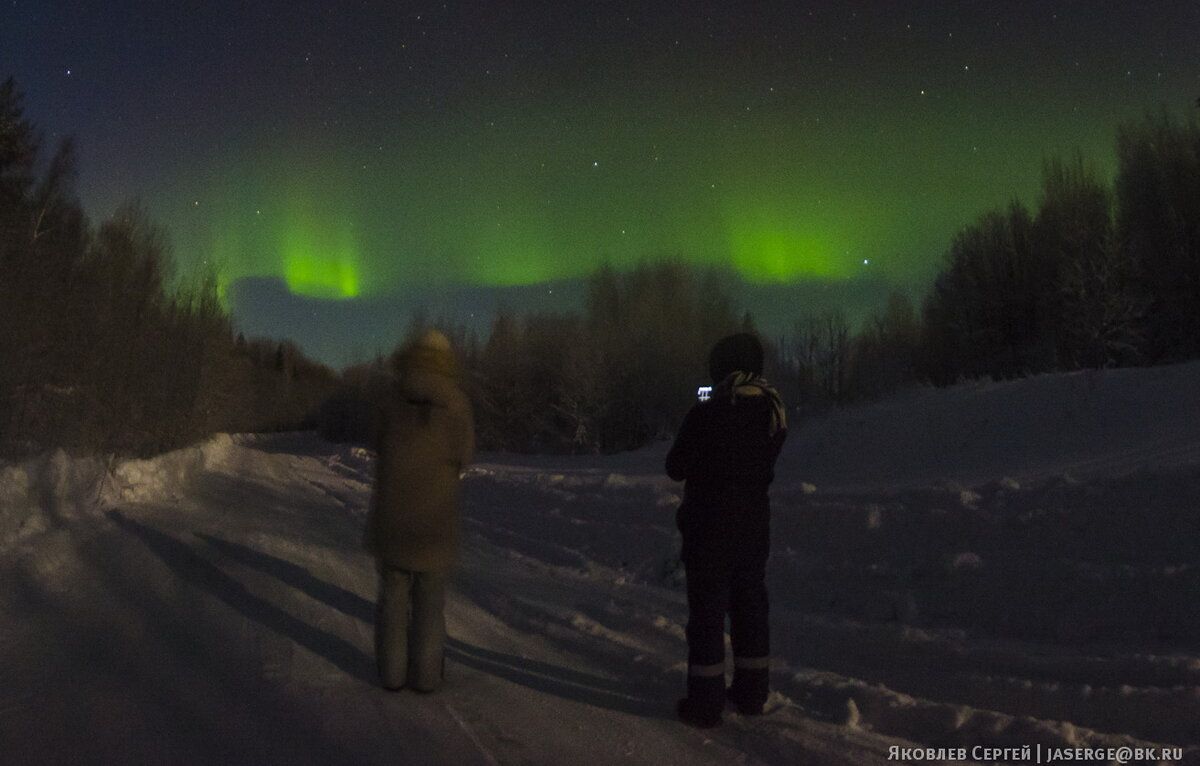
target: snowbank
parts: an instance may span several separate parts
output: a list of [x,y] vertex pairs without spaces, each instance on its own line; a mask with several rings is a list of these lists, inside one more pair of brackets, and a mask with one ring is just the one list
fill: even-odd
[[44,531],[69,519],[92,513],[98,506],[107,468],[102,461],[93,458],[75,459],[60,451],[12,465],[0,465],[0,549],[13,541],[34,533]]
[[889,400],[798,421],[789,438],[780,475],[785,481],[802,479],[824,489],[887,488],[956,484],[967,488],[1007,477],[1020,481],[1067,475],[1079,478],[1116,475],[1137,470],[1196,464],[1200,459],[1200,361],[1145,369],[1093,370],[1001,382],[974,382],[946,389],[918,389]]
[[[71,520],[102,516],[105,510],[131,503],[180,503],[192,497],[198,485],[214,475],[253,476],[257,482],[270,483],[293,476],[297,448],[312,452],[317,441],[308,434],[260,435],[217,434],[201,443],[148,459],[108,459],[71,457],[61,450],[15,464],[0,465],[0,550],[29,535],[60,526]],[[343,475],[357,476],[360,484],[369,480],[369,476],[359,475],[367,458],[361,448],[325,446],[316,451],[333,453],[324,463],[340,465]]]
[[0,467],[0,548],[27,535],[58,526],[69,520],[98,515],[107,507],[125,501],[162,501],[179,498],[185,495],[197,477],[216,466],[231,453],[235,440],[228,435],[220,434],[203,443],[146,460],[104,460],[96,458],[73,458],[61,450],[16,464]]

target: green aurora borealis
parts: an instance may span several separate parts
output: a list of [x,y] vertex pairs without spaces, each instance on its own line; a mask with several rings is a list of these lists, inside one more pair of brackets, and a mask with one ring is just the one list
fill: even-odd
[[[695,122],[684,132],[662,120],[639,136],[611,135],[606,124],[581,129],[572,141],[542,147],[536,127],[514,120],[507,131],[477,129],[465,142],[463,125],[445,131],[451,138],[361,148],[356,154],[339,147],[275,149],[250,162],[217,158],[224,171],[188,206],[181,196],[169,226],[185,233],[176,243],[191,258],[212,255],[230,281],[249,276],[280,276],[294,293],[326,298],[348,298],[431,281],[506,286],[583,276],[605,261],[625,266],[645,257],[679,257],[701,264],[730,265],[750,281],[840,280],[868,273],[903,284],[926,278],[956,229],[987,208],[1006,204],[1013,196],[1035,203],[1042,157],[1080,150],[1110,173],[1114,125],[1066,123],[1055,133],[1039,125],[989,130],[980,116],[931,114],[929,121],[851,133],[847,118],[793,126],[783,114],[713,126]],[[609,117],[622,125],[639,119],[634,111]]]
[[169,232],[183,273],[216,266],[224,289],[251,277],[280,279],[294,295],[348,302],[450,285],[505,288],[580,277],[607,263],[620,267],[663,256],[731,268],[751,284],[840,284],[868,279],[922,293],[957,230],[1016,198],[1035,207],[1043,160],[1078,153],[1111,176],[1117,125],[1158,109],[1186,115],[1200,92],[1200,4],[1083,2],[929,3],[870,0],[802,3],[473,2],[435,3],[215,2],[179,7],[137,1],[92,8],[48,0],[17,6],[0,30],[0,62],[28,92],[31,114],[42,126],[78,134],[81,154],[80,196],[92,216],[101,217],[135,196]]

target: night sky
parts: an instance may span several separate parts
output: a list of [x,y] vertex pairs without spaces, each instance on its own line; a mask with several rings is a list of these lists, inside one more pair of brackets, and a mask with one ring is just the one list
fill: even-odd
[[1034,206],[1043,158],[1080,152],[1104,173],[1113,172],[1116,125],[1162,107],[1177,117],[1194,116],[1200,91],[1200,3],[1084,1],[679,3],[559,2],[61,2],[57,0],[0,0],[0,77],[14,75],[46,140],[74,133],[82,153],[78,194],[93,220],[105,218],[122,200],[138,197],[171,235],[181,273],[215,262],[238,322],[251,331],[292,337],[311,353],[338,364],[392,343],[417,303],[433,316],[483,317],[501,302],[564,308],[579,295],[577,279],[606,261],[619,266],[662,256],[733,267],[747,283],[745,294],[803,306],[815,294],[841,296],[852,316],[895,285],[919,299],[957,229],[1016,197]]

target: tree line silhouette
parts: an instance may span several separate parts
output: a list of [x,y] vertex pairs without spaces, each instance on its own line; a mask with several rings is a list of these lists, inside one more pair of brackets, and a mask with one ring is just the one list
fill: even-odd
[[0,456],[15,457],[57,448],[80,452],[146,455],[182,446],[217,431],[265,430],[297,425],[338,385],[334,373],[305,359],[293,345],[233,338],[230,321],[218,298],[215,274],[184,284],[172,279],[169,239],[135,203],[124,204],[111,218],[95,226],[88,220],[75,195],[76,155],[72,140],[63,140],[46,159],[35,127],[24,115],[21,94],[11,77],[0,85]]
[[1118,167],[1113,186],[1106,185],[1081,157],[1045,162],[1041,196],[1035,213],[1016,200],[1005,211],[990,211],[956,236],[923,308],[924,339],[918,368],[923,377],[940,385],[971,377],[1006,378],[1058,370],[1166,363],[1200,357],[1200,128],[1195,121],[1177,123],[1164,113],[1119,127],[1116,140]]
[[[211,272],[187,283],[172,278],[169,240],[135,203],[96,226],[88,220],[74,194],[76,158],[73,142],[64,139],[46,159],[34,127],[24,116],[21,96],[11,77],[0,86],[0,458],[56,449],[146,455],[185,445],[214,432],[316,427],[330,439],[369,440],[375,413],[390,384],[389,356],[336,373],[306,358],[292,343],[236,337]],[[899,291],[858,329],[838,310],[812,311],[800,306],[789,332],[767,340],[767,374],[799,415],[886,395],[906,386],[982,377],[1007,378],[1062,370],[1171,362],[1200,357],[1200,130],[1195,121],[1176,122],[1164,112],[1119,127],[1116,138],[1118,168],[1111,186],[1081,157],[1046,160],[1036,209],[1014,200],[1006,209],[986,212],[953,237],[940,270],[919,307]],[[590,276],[581,312],[561,314],[499,312],[484,339],[450,322],[440,322],[462,353],[464,382],[475,406],[481,447],[526,452],[609,452],[633,448],[670,436],[706,379],[706,351],[725,333],[756,330],[753,316],[735,304],[729,273],[668,260],[621,271],[604,266]],[[410,330],[419,331],[430,323],[418,315]]]

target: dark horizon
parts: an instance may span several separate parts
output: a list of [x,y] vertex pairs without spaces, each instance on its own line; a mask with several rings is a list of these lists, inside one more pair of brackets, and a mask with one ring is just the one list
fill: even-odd
[[[463,328],[483,342],[501,310],[520,317],[538,313],[583,314],[589,276],[538,284],[499,288],[450,285],[402,291],[350,301],[325,300],[291,293],[281,277],[246,278],[231,284],[228,295],[234,329],[249,338],[293,341],[304,355],[335,370],[366,362],[391,352],[404,338],[415,319],[448,329]],[[854,331],[871,316],[884,310],[889,294],[898,290],[918,306],[920,295],[907,292],[886,281],[866,278],[841,282],[804,282],[778,285],[749,283],[733,275],[725,285],[741,311],[750,314],[761,337],[773,343],[794,333],[794,324],[807,315],[839,310]]]

